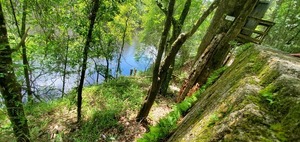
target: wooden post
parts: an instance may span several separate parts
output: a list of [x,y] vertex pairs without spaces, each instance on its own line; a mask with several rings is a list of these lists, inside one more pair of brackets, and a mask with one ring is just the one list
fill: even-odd
[[133,76],[136,76],[137,70],[135,67],[134,69],[133,73],[134,71]]
[[134,75],[133,74],[133,69],[130,69],[130,76]]

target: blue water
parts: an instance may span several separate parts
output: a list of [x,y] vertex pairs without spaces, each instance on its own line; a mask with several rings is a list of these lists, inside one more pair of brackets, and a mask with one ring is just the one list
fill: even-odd
[[[130,45],[125,46],[122,54],[120,68],[121,66],[121,76],[130,76],[130,69],[135,69],[139,72],[144,71],[148,69],[155,59],[157,50],[152,46],[144,46],[143,48],[139,47],[135,41]],[[54,99],[52,98],[60,97],[63,84],[63,79],[60,73],[55,73],[53,74],[46,74],[40,77],[35,81],[34,85],[34,89],[35,93],[41,95],[44,99],[49,100]],[[90,85],[96,84],[97,75],[95,72],[95,65],[94,60],[90,59],[88,61],[88,68],[86,74],[85,82],[85,86]],[[65,92],[67,92],[78,85],[79,75],[77,74],[72,74],[67,76],[66,81]],[[115,72],[117,64],[116,59],[110,61],[110,67],[112,75],[115,76]],[[101,64],[106,65],[105,59],[96,59],[97,64]],[[100,78],[99,83],[103,82],[103,78],[101,75]],[[35,74],[39,74],[39,70],[35,70]]]
[[[155,59],[156,51],[155,47],[150,46],[146,47],[138,53],[137,48],[138,45],[135,42],[130,45],[126,45],[122,53],[120,66],[121,70],[121,76],[129,76],[130,74],[130,70],[134,70],[135,68],[138,72],[142,72],[147,70],[154,61]],[[95,84],[97,76],[94,69],[95,65],[93,60],[89,60],[90,63],[90,67],[87,72],[86,80],[85,84]],[[111,72],[113,76],[116,76],[117,59],[115,58],[114,60],[110,61],[110,65],[109,65]],[[98,62],[106,66],[106,62],[103,60],[99,60]],[[103,77],[101,77],[101,81],[103,81]]]

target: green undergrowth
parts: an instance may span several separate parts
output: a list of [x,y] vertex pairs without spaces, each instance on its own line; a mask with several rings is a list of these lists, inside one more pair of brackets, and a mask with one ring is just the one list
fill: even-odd
[[85,88],[83,95],[87,98],[83,105],[83,111],[87,118],[83,123],[81,129],[72,134],[73,139],[71,141],[85,142],[96,141],[109,141],[117,139],[117,134],[122,132],[124,127],[122,124],[118,123],[118,119],[123,115],[125,115],[126,111],[135,110],[139,108],[142,101],[145,93],[143,88],[149,85],[143,80],[137,80],[137,78],[132,78],[132,79],[123,77],[119,79],[110,81],[99,86],[93,86]]
[[[123,125],[118,122],[118,118],[124,115],[126,115],[127,111],[136,111],[140,106],[147,87],[150,83],[146,78],[132,77],[120,77],[119,79],[111,80],[98,85],[86,87],[83,90],[82,119],[81,125],[79,130],[77,124],[75,124],[77,115],[76,106],[77,97],[76,96],[76,91],[70,91],[66,97],[52,101],[33,104],[24,106],[26,115],[27,117],[32,141],[49,141],[54,139],[56,141],[72,141],[79,142],[102,141],[102,140],[107,141],[115,139],[119,136],[113,134],[113,133],[123,131]],[[4,141],[9,142],[14,140],[11,124],[7,117],[6,110],[4,109],[0,109],[0,141]],[[54,133],[54,127],[62,127],[63,130]],[[108,131],[113,131],[111,136]],[[105,135],[105,139],[101,138]]]
[[159,121],[157,125],[153,126],[150,127],[150,131],[147,133],[143,135],[144,136],[136,141],[141,142],[153,142],[164,141],[172,131],[176,129],[178,120],[193,106],[198,99],[198,98],[207,88],[213,84],[226,69],[228,67],[223,67],[213,72],[208,79],[205,85],[201,86],[201,88],[192,95],[188,97],[185,98],[181,103],[177,104],[173,107],[171,112],[161,119]]

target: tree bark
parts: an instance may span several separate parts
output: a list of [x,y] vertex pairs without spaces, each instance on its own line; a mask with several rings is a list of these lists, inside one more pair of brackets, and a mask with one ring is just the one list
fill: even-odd
[[0,3],[0,90],[5,102],[9,118],[12,124],[15,136],[17,137],[17,141],[20,142],[29,142],[30,140],[30,136],[26,118],[25,115],[22,102],[21,88],[20,84],[18,84],[16,77],[14,73],[12,58],[11,56],[12,52],[8,42],[7,33],[6,27],[3,14],[1,1]]
[[201,72],[210,58],[211,58],[211,55],[215,52],[217,47],[219,43],[222,39],[224,37],[225,33],[224,33],[216,36],[215,37],[210,44],[206,49],[202,55],[198,60],[195,67],[191,72],[189,76],[189,77],[186,82],[183,86],[179,93],[176,101],[179,102],[181,102],[187,95],[192,88],[196,83],[197,79],[201,73]]
[[87,64],[88,52],[90,45],[91,40],[92,42],[92,34],[95,22],[97,12],[99,8],[99,0],[93,0],[93,5],[89,19],[90,19],[90,23],[86,40],[83,53],[83,59],[82,64],[81,75],[79,84],[78,88],[77,105],[77,122],[80,122],[81,120],[81,115],[82,97],[82,91],[85,77],[85,73],[87,68]]
[[167,71],[171,64],[175,59],[176,55],[181,47],[185,42],[188,38],[192,36],[203,22],[209,15],[218,5],[220,1],[221,0],[215,0],[210,6],[197,21],[189,32],[185,34],[180,34],[176,40],[173,43],[171,47],[171,50],[167,57],[166,57],[162,66],[161,67],[160,72],[160,76],[159,76],[162,80],[166,77],[164,75],[166,71]]
[[161,61],[162,56],[164,51],[165,46],[167,42],[168,33],[169,33],[171,26],[173,12],[174,10],[175,0],[170,0],[168,5],[168,9],[165,23],[164,28],[160,41],[158,50],[158,54],[157,54],[153,71],[152,82],[151,88],[148,91],[148,93],[144,103],[143,103],[142,107],[139,112],[136,118],[137,121],[144,121],[148,115],[153,104],[157,94],[160,87],[161,80],[158,75],[159,73],[159,69]]
[[205,49],[210,43],[214,36],[220,33],[225,32],[227,31],[231,24],[230,21],[225,20],[225,18],[227,15],[235,17],[237,17],[240,12],[241,8],[242,5],[243,7],[244,2],[240,2],[239,0],[221,0],[219,5],[216,11],[209,27],[207,30],[205,35],[201,41],[200,45],[199,45],[197,53],[195,59],[196,62],[198,58],[199,58],[204,51]]
[[[198,77],[197,82],[201,85],[205,83],[209,75],[215,70],[219,68],[223,65],[223,62],[227,55],[231,49],[229,43],[230,41],[235,39],[240,32],[243,26],[244,26],[248,16],[251,13],[258,1],[259,0],[248,0],[243,4],[245,5],[240,5],[238,4],[233,7],[224,7],[222,8],[229,9],[233,9],[236,11],[232,11],[236,14],[238,14],[238,16],[236,16],[236,19],[226,31],[226,28],[229,23],[223,22],[219,21],[221,20],[214,21],[212,22],[222,23],[227,23],[224,25],[220,25],[217,27],[222,27],[222,29],[218,29],[217,31],[225,30],[226,34],[225,36],[220,42],[217,47],[217,51],[215,52],[202,70],[200,75]],[[222,2],[224,3],[223,5],[230,3],[235,0],[231,0],[231,2],[227,1]],[[225,10],[223,9],[219,9],[218,12],[223,11]],[[212,23],[212,26],[216,24]]]
[[[187,0],[185,4],[184,8],[181,13],[179,20],[175,20],[175,18],[173,18],[172,26],[173,25],[172,35],[170,39],[169,43],[173,43],[179,35],[181,33],[184,22],[188,14],[191,4],[191,0]],[[167,93],[168,88],[170,83],[174,68],[175,64],[175,60],[173,60],[171,64],[171,66],[168,70],[164,76],[166,76],[167,77],[163,80],[162,81],[161,89],[160,90],[160,94],[164,95],[164,97]],[[169,44],[170,46],[166,48],[170,50],[171,44]]]
[[[160,44],[158,54],[153,72],[152,85],[149,91],[148,92],[147,97],[144,103],[142,108],[139,112],[138,117],[137,115],[137,120],[140,121],[144,120],[147,117],[156,97],[157,93],[161,86],[161,80],[163,80],[167,77],[165,75],[173,60],[174,62],[176,55],[181,47],[189,37],[191,37],[196,31],[206,18],[217,6],[219,2],[219,0],[214,1],[210,6],[197,21],[190,31],[188,33],[184,34],[184,33],[179,35],[177,39],[175,40],[171,46],[171,50],[167,57],[165,59],[160,69],[159,68],[163,50],[164,50],[165,44],[167,37],[167,35],[164,36],[164,33],[167,34],[169,30],[167,31],[166,32],[166,27],[170,29],[174,5],[173,0],[171,0],[169,3],[167,21],[166,19],[165,27]],[[169,8],[171,4],[172,8]],[[161,42],[163,41],[164,43]]]

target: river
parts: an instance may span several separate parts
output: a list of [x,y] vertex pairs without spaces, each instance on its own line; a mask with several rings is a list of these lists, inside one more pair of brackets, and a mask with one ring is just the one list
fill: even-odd
[[[122,54],[120,68],[121,66],[121,76],[130,76],[130,69],[135,69],[139,72],[147,70],[154,61],[157,50],[153,46],[149,46],[142,48],[138,48],[138,46],[144,46],[136,43],[138,42],[134,42],[130,45],[125,46]],[[61,90],[63,85],[62,76],[54,73],[55,74],[50,74],[44,75],[40,77],[35,81],[34,88],[35,93],[40,95],[46,100],[50,100],[61,96]],[[93,59],[88,59],[88,68],[86,74],[85,82],[85,86],[96,84],[96,80],[97,76],[94,69],[95,67]],[[66,92],[70,91],[73,88],[77,86],[78,82],[78,74],[69,74],[66,79],[66,84],[65,88]],[[116,58],[110,62],[110,68],[113,75],[115,76],[115,73],[117,62]],[[98,60],[97,62],[105,65],[105,60]],[[104,81],[103,77],[100,77],[100,83]]]

